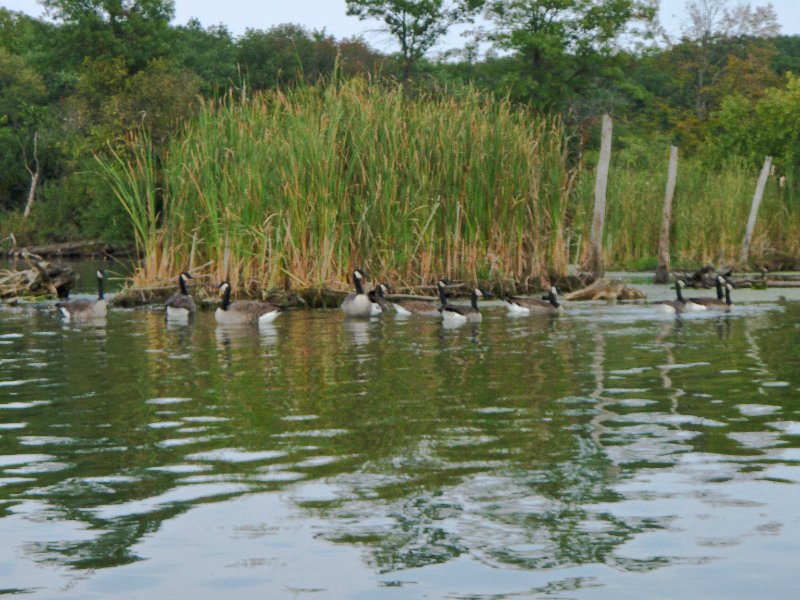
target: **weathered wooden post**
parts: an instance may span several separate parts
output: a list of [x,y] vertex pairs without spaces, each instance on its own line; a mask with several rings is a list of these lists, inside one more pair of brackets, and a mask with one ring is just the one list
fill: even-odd
[[756,188],[752,203],[750,212],[742,245],[739,262],[743,265],[747,263],[749,256],[749,249],[756,221],[758,211],[761,203],[767,180],[771,168],[772,156],[767,156],[764,163]]
[[662,224],[658,246],[658,264],[655,277],[655,283],[667,283],[669,279],[670,261],[669,234],[671,222],[672,205],[676,185],[678,161],[678,148],[671,145],[665,197],[662,216]]
[[602,247],[606,200],[606,193],[611,154],[612,130],[612,119],[607,113],[602,116],[602,132],[600,153],[596,176],[594,210],[590,240],[589,255],[585,270],[592,273],[596,278],[604,275],[604,264]]

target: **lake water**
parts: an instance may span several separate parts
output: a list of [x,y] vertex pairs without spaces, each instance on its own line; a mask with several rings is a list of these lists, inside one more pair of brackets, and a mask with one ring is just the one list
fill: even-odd
[[800,302],[764,299],[752,291],[747,302],[727,314],[659,318],[647,307],[572,304],[561,318],[509,318],[498,306],[486,310],[484,323],[446,330],[437,320],[381,318],[363,322],[343,320],[338,311],[290,312],[269,328],[220,329],[207,313],[188,326],[167,326],[158,311],[113,310],[101,326],[63,326],[50,310],[0,307],[0,594],[26,593],[35,598],[503,598],[615,599],[664,598],[797,598],[800,579]]

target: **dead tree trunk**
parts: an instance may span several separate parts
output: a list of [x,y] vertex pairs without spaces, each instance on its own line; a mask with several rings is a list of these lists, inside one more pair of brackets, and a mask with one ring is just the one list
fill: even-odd
[[676,185],[678,161],[678,148],[675,146],[671,146],[665,197],[662,216],[662,226],[659,239],[658,250],[658,265],[655,277],[655,283],[667,283],[669,278],[670,262],[670,253],[669,236],[671,221],[672,205]]
[[26,220],[30,214],[34,200],[40,177],[40,166],[38,158],[38,132],[35,132],[33,139],[33,160],[35,169],[33,171],[26,161],[25,167],[31,177],[31,183],[25,209],[23,215],[23,220]]
[[758,181],[753,199],[740,254],[740,262],[743,266],[747,263],[749,256],[749,249],[755,226],[758,211],[761,203],[767,180],[771,168],[772,156],[767,156],[766,158]]
[[596,277],[604,275],[604,263],[602,247],[606,200],[606,193],[611,154],[612,130],[612,121],[610,115],[604,114],[602,118],[602,133],[600,155],[597,168],[595,190],[595,200],[588,261],[585,269]]

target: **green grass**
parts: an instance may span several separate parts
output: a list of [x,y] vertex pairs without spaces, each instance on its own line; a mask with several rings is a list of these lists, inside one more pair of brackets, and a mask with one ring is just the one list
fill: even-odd
[[[742,162],[733,160],[719,169],[710,169],[697,158],[680,157],[677,182],[673,205],[670,244],[672,266],[694,268],[709,262],[719,265],[732,265],[737,263],[759,171]],[[617,152],[613,155],[608,188],[608,200],[604,244],[607,264],[615,268],[655,268],[666,182],[669,147],[664,143],[647,148],[633,148]],[[775,178],[770,178],[759,213],[750,253],[752,261],[766,260],[775,256],[800,256],[800,216],[784,198]],[[590,227],[594,180],[588,171],[579,181],[576,191],[578,202],[573,225],[578,231]]]

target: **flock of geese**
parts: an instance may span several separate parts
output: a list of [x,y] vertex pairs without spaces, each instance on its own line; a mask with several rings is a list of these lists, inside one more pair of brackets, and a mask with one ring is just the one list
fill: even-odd
[[[449,304],[446,293],[447,281],[438,280],[439,305],[427,300],[413,300],[387,301],[385,294],[390,290],[386,284],[380,283],[368,292],[364,291],[364,281],[368,276],[360,269],[356,269],[352,275],[355,290],[347,295],[341,306],[344,316],[352,318],[367,318],[391,311],[400,316],[420,316],[441,318],[445,324],[475,323],[483,320],[477,301],[486,295],[480,288],[473,288],[469,305]],[[218,286],[223,297],[221,305],[215,311],[216,322],[223,325],[251,323],[267,324],[273,322],[283,310],[281,306],[261,301],[231,301],[231,284],[227,280]],[[683,298],[684,281],[676,280],[676,300],[655,302],[653,306],[660,312],[673,314],[717,309],[728,310],[732,307],[731,294],[732,286],[721,274],[715,278],[717,297]],[[56,303],[56,307],[66,321],[104,318],[107,312],[107,304],[104,294],[104,273],[97,270],[98,296],[96,300],[67,300]],[[503,296],[504,302],[510,315],[558,314],[562,309],[556,288],[552,286],[547,295],[542,298]],[[187,280],[193,277],[184,271],[178,278],[179,290],[166,301],[165,309],[167,320],[185,321],[196,312],[196,305],[188,291]]]

